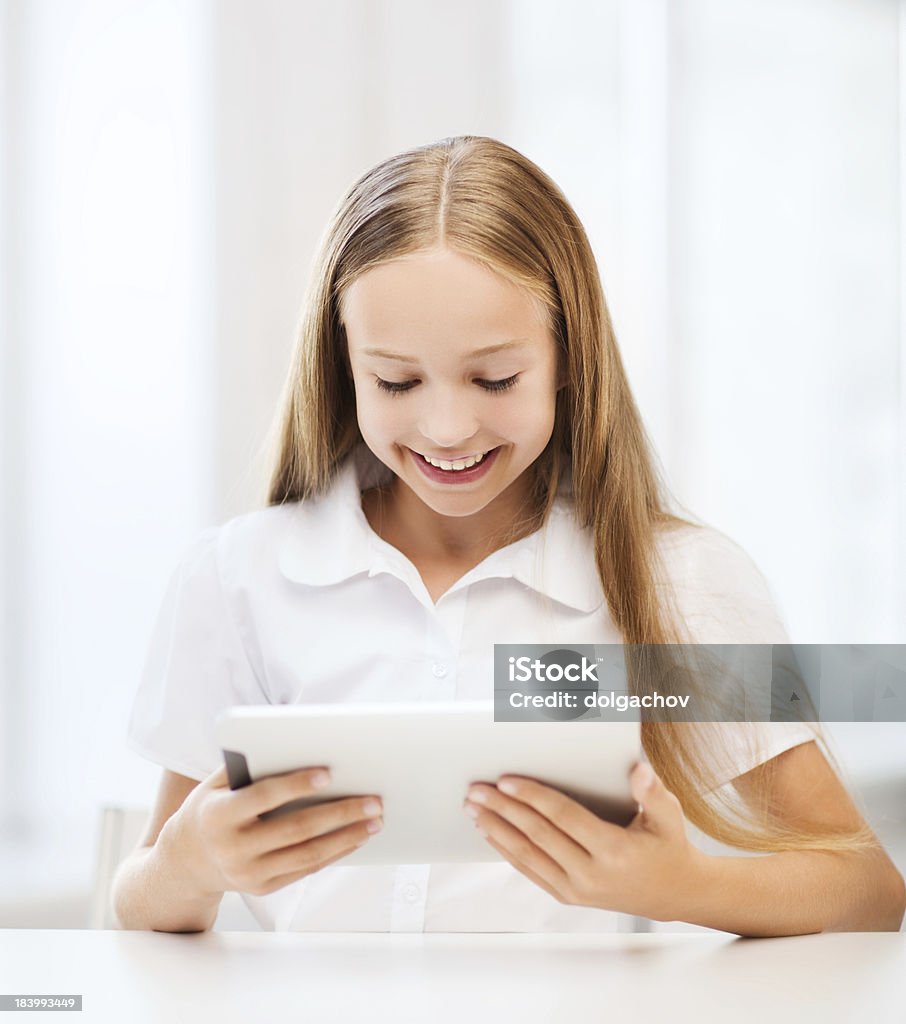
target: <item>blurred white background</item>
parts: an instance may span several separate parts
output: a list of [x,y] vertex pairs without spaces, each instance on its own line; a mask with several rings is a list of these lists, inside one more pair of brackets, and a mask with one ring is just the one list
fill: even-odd
[[[551,174],[572,201],[593,240],[632,383],[677,499],[746,547],[766,573],[798,642],[906,643],[906,359],[903,280],[906,5],[896,0],[351,0],[0,0],[0,268],[2,272],[0,616],[0,924],[81,926],[93,871],[99,807],[105,804],[148,805],[159,774],[125,747],[126,722],[164,585],[184,549],[201,528],[257,506],[263,481],[259,452],[276,405],[315,245],[341,192],[367,167],[399,150],[460,132],[493,135],[521,150]],[[840,729],[847,766],[875,824],[906,869],[900,838],[906,809],[906,725]]]

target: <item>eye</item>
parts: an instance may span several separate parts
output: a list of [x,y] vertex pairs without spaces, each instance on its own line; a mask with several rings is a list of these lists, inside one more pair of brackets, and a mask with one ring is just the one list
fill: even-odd
[[376,377],[375,382],[378,388],[383,391],[392,395],[398,395],[411,389],[418,381],[414,381],[392,382]]
[[[413,380],[398,382],[387,381],[376,376],[375,383],[379,389],[391,395],[399,395],[413,388],[419,381]],[[514,386],[518,383],[519,374],[515,374],[510,377],[498,380],[485,380],[479,379],[474,382],[487,391],[496,392],[502,392]]]
[[480,386],[489,391],[502,392],[516,385],[518,381],[519,374],[515,374],[510,377],[504,379],[492,381],[484,380],[476,381]]

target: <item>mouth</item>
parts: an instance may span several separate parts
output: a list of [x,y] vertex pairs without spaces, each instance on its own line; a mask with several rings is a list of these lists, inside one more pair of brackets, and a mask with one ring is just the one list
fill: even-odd
[[478,479],[487,473],[501,449],[499,447],[449,460],[431,458],[409,449],[415,463],[426,477],[437,482],[457,484]]

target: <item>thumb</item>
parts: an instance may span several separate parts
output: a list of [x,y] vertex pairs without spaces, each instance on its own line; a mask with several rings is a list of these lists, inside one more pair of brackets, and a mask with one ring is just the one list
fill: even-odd
[[222,764],[213,772],[208,775],[203,783],[210,788],[226,788],[229,784],[226,766]]
[[638,762],[630,773],[630,785],[632,796],[639,806],[639,814],[635,820],[640,824],[655,826],[667,823],[669,813],[673,811],[671,796],[661,780],[647,762]]

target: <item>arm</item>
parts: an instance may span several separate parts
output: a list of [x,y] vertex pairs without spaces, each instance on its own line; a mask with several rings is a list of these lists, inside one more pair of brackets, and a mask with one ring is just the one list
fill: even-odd
[[[561,903],[604,908],[663,921],[677,920],[751,936],[799,934],[827,930],[898,930],[906,908],[904,881],[879,844],[860,854],[799,851],[748,857],[717,857],[705,854],[688,841],[681,804],[646,764],[637,764],[630,775],[631,790],[641,810],[625,829],[605,822],[555,789],[525,778],[503,777],[496,786],[473,784],[464,808],[491,845],[515,867]],[[813,741],[778,755],[771,799],[779,814],[791,823],[859,828],[865,822]],[[734,782],[743,797],[752,785],[752,772]]]
[[298,800],[314,798],[329,782],[329,771],[318,766],[264,778],[236,791],[229,790],[226,769],[222,766],[200,783],[165,770],[160,794],[141,848],[124,861],[114,881],[114,910],[124,928],[169,931],[203,931],[212,927],[225,891],[238,891],[260,896],[270,894],[350,854],[382,828],[382,803],[376,796],[350,797],[326,801],[275,815],[270,813]]
[[205,931],[212,927],[216,918],[223,893],[201,894],[186,870],[184,862],[178,857],[174,857],[167,826],[188,795],[198,784],[195,780],[169,771],[164,771],[155,805],[138,848],[125,858],[117,870],[112,889],[113,908],[122,928],[183,932]]
[[[708,856],[699,852],[695,880],[677,917],[695,924],[750,936],[784,935],[828,931],[899,931],[906,908],[906,891],[902,877],[879,843],[874,849],[859,853],[838,853],[811,851],[784,852],[756,857]],[[792,748],[776,757],[776,784],[770,797],[784,819],[791,823],[818,823],[856,829],[865,823],[845,789],[814,742]],[[744,799],[761,766],[733,782]]]

